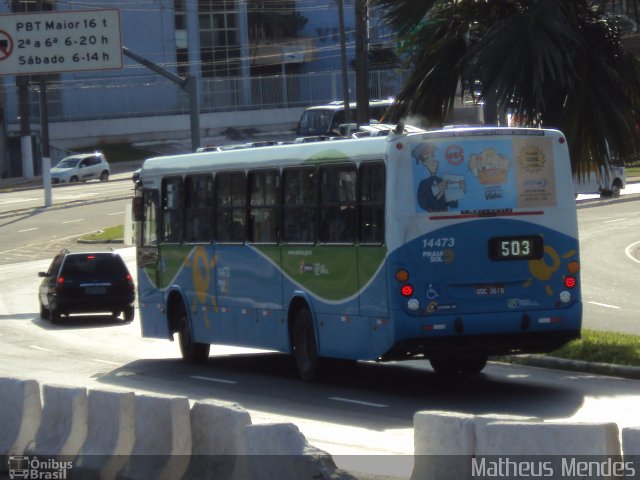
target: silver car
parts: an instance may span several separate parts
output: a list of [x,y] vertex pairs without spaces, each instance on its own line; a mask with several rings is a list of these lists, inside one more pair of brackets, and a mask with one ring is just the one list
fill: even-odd
[[102,181],[108,181],[110,172],[110,167],[104,155],[98,151],[94,153],[72,155],[61,160],[56,166],[51,169],[51,179],[53,184],[82,182],[95,179]]

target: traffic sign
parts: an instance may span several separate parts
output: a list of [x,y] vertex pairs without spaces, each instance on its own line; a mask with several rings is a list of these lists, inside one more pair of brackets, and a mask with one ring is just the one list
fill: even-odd
[[121,69],[123,64],[119,10],[114,9],[98,10],[43,12],[0,15],[0,75],[26,75],[90,70]]

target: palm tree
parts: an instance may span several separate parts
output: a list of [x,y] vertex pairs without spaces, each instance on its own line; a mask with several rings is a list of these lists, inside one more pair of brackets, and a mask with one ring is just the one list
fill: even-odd
[[467,93],[474,93],[481,102],[495,105],[498,111],[510,110],[517,114],[521,125],[557,128],[565,133],[569,145],[574,173],[581,176],[606,161],[608,149],[622,157],[635,153],[640,109],[640,61],[623,48],[617,32],[607,22],[604,10],[605,1],[585,0],[373,0],[388,10],[387,19],[409,46],[406,50],[412,72],[398,98],[397,119],[409,114],[421,114],[431,121],[441,123],[451,113],[459,80]]

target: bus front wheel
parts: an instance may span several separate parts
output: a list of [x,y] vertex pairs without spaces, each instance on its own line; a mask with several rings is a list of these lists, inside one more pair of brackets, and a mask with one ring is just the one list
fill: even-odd
[[317,350],[313,325],[310,313],[307,308],[301,308],[296,314],[293,332],[293,349],[294,357],[297,369],[300,376],[304,381],[312,381],[317,377],[320,361]]
[[487,356],[478,356],[476,357],[444,358],[434,358],[430,359],[431,366],[437,374],[448,375],[474,375],[480,373],[486,365],[487,361]]
[[178,328],[179,344],[182,357],[187,363],[198,364],[206,362],[209,356],[210,348],[210,344],[199,343],[194,341],[186,312],[182,306],[178,312]]

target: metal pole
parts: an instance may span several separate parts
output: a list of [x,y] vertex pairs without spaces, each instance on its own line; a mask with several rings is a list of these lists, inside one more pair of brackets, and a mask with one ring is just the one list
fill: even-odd
[[368,52],[367,19],[368,15],[367,0],[355,0],[355,21],[356,49],[356,100],[357,104],[356,111],[358,124],[369,124],[368,106],[369,102],[368,79],[368,63],[367,58]]
[[188,94],[190,109],[190,118],[191,140],[192,151],[194,152],[200,147],[201,139],[200,134],[199,111],[199,98],[197,90],[197,84],[195,76],[188,75],[185,80],[185,88]]
[[346,49],[345,32],[344,21],[343,2],[342,0],[338,0],[338,13],[341,56],[341,62],[342,84],[344,107],[344,120],[346,124],[351,123],[351,116],[349,94],[349,88],[347,62]]
[[40,110],[41,132],[42,168],[42,175],[44,191],[44,207],[51,207],[52,205],[51,166],[49,139],[48,105],[47,102],[47,86],[46,75],[40,75],[39,81],[40,91]]

